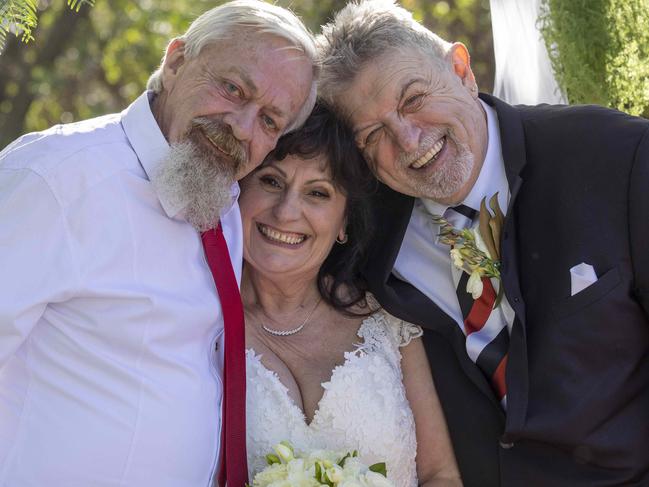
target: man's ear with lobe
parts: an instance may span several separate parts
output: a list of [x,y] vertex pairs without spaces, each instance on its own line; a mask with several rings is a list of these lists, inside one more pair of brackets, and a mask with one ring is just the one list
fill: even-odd
[[457,76],[461,79],[463,86],[468,89],[474,98],[477,98],[478,92],[477,82],[470,66],[470,56],[468,50],[465,45],[459,42],[455,42],[451,47],[448,55],[452,63],[453,70]]
[[168,91],[172,90],[179,73],[181,66],[186,62],[185,53],[185,43],[182,39],[176,38],[171,41],[167,47],[162,68],[161,78],[163,89]]

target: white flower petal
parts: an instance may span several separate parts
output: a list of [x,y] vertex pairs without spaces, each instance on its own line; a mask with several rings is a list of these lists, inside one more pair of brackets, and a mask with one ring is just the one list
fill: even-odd
[[483,290],[483,285],[481,277],[479,271],[473,271],[470,276],[466,286],[466,291],[471,294],[473,299],[479,299],[482,294]]

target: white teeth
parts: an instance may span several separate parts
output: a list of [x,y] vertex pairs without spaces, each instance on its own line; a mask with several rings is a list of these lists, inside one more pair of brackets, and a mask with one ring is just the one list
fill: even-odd
[[445,137],[443,137],[430,148],[426,153],[411,164],[410,167],[415,169],[419,169],[437,156],[444,145]]
[[272,240],[278,241],[284,243],[295,245],[300,243],[305,240],[306,236],[304,235],[289,233],[284,233],[270,228],[264,225],[259,224],[258,227],[261,233]]

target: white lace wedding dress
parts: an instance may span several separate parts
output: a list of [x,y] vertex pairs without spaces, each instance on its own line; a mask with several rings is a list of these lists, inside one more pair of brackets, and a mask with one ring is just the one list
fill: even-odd
[[319,403],[312,422],[307,424],[304,413],[293,401],[276,373],[265,368],[257,354],[249,348],[246,353],[247,371],[247,447],[250,480],[266,466],[265,455],[272,451],[273,446],[283,440],[289,440],[298,452],[320,449],[349,451],[358,450],[362,461],[367,465],[386,461],[388,477],[398,487],[417,487],[415,459],[416,441],[413,415],[405,395],[400,365],[401,355],[398,349],[423,333],[419,327],[399,320],[381,310],[363,320],[357,335],[362,339],[355,351],[345,353],[345,362],[334,369],[330,380],[322,384],[325,393]]

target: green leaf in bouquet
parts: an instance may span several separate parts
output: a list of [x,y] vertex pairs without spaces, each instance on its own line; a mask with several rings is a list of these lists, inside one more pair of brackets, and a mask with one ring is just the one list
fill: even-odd
[[384,462],[379,462],[381,463],[376,463],[370,466],[369,465],[369,470],[373,472],[378,473],[384,476],[385,477],[387,477],[387,472],[386,463]]
[[278,464],[282,462],[281,461],[280,459],[277,455],[270,453],[265,456],[266,461],[268,465]]

